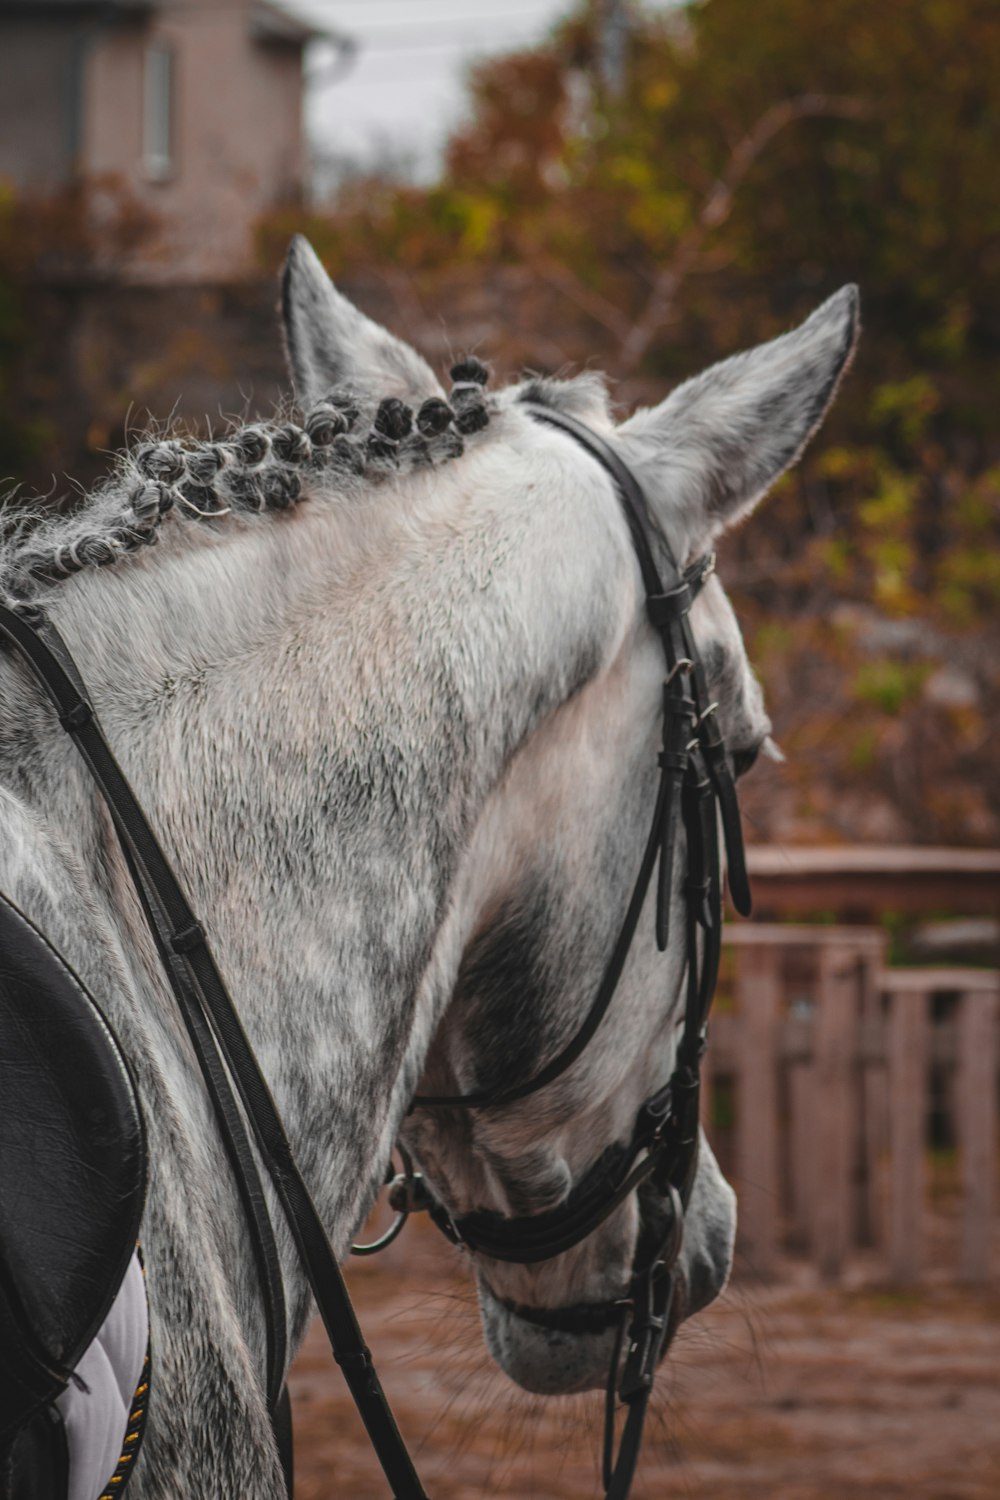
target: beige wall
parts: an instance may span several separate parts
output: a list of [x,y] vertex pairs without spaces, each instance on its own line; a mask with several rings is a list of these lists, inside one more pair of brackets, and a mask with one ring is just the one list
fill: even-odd
[[[299,192],[305,164],[301,117],[301,52],[296,48],[261,44],[251,35],[251,5],[204,0],[197,6],[165,6],[148,26],[104,32],[90,47],[85,72],[81,162],[85,175],[118,177],[128,185],[143,206],[162,218],[162,229],[145,247],[133,273],[147,279],[194,280],[236,278],[252,265],[252,226],[262,210]],[[173,169],[166,181],[149,181],[143,162],[143,96],[145,51],[155,41],[169,44],[174,53]]]

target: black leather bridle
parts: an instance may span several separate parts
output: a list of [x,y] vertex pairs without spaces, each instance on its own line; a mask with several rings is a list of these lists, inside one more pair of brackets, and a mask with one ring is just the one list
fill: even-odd
[[[689,609],[715,562],[708,554],[682,572],[656,525],[637,479],[605,440],[578,420],[546,407],[524,403],[530,417],[569,434],[609,472],[619,494],[645,585],[647,616],[665,651],[660,777],[651,827],[626,915],[589,1012],[572,1040],[533,1076],[466,1095],[416,1096],[412,1108],[502,1108],[547,1086],[574,1065],[609,1010],[657,864],[656,935],[661,951],[667,948],[674,868],[682,826],[689,862],[685,884],[686,997],[683,1029],[671,1078],[639,1109],[631,1140],[604,1153],[557,1210],[510,1220],[484,1211],[453,1218],[408,1166],[393,1188],[401,1224],[407,1212],[423,1206],[449,1238],[493,1259],[532,1264],[561,1254],[587,1236],[638,1188],[643,1212],[628,1298],[609,1307],[512,1310],[540,1326],[580,1333],[620,1326],[607,1389],[604,1468],[607,1500],[625,1500],[637,1460],[644,1417],[658,1361],[670,1328],[683,1219],[697,1167],[699,1073],[720,951],[722,892],[716,809],[721,813],[732,901],[746,915],[750,900],[734,782],[690,626]],[[200,1065],[247,1218],[261,1286],[267,1330],[267,1397],[278,1446],[290,1474],[285,1398],[286,1316],[279,1257],[251,1140],[276,1189],[334,1351],[396,1500],[427,1500],[385,1397],[329,1240],[291,1151],[276,1105],[210,952],[205,935],[101,731],[69,649],[42,609],[32,604],[0,605],[0,637],[23,658],[53,705],[90,771],[113,819],[135,887]],[[617,1460],[613,1456],[615,1394],[629,1408]],[[620,1374],[622,1336],[629,1340]]]
[[[522,1100],[553,1083],[579,1059],[605,1018],[616,990],[657,865],[656,940],[661,953],[668,947],[674,868],[681,825],[685,834],[688,868],[685,884],[686,997],[683,1030],[670,1079],[639,1107],[630,1141],[605,1151],[555,1210],[514,1218],[481,1211],[454,1217],[412,1170],[395,1180],[390,1197],[404,1210],[424,1209],[448,1239],[490,1259],[521,1264],[536,1264],[568,1251],[592,1233],[637,1189],[645,1212],[634,1258],[629,1296],[613,1304],[560,1309],[510,1308],[517,1316],[538,1326],[573,1333],[595,1333],[616,1326],[629,1337],[621,1373],[621,1336],[616,1342],[608,1378],[604,1470],[607,1500],[625,1500],[637,1460],[645,1409],[675,1307],[675,1265],[682,1247],[684,1213],[692,1191],[697,1164],[701,1059],[706,1045],[708,1013],[717,980],[721,943],[722,889],[716,809],[720,812],[727,852],[730,893],[737,910],[749,916],[750,895],[735,786],[689,621],[690,607],[715,565],[709,552],[681,571],[650,511],[643,490],[627,465],[603,438],[577,419],[551,408],[524,403],[532,418],[565,432],[597,460],[613,479],[627,520],[645,588],[647,616],[662,645],[665,665],[660,773],[650,830],[629,904],[588,1013],[570,1041],[531,1077],[461,1095],[416,1095],[410,1108],[497,1109]],[[615,1392],[629,1409],[617,1460],[613,1456],[613,1411]]]

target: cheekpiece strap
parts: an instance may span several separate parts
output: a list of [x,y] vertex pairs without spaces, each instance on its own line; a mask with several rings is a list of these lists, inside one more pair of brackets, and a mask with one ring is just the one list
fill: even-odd
[[690,611],[694,596],[686,581],[674,589],[661,593],[647,595],[646,602],[647,615],[654,629],[659,633]]

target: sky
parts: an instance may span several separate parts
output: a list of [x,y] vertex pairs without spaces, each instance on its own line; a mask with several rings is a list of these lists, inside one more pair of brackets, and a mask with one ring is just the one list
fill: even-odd
[[433,177],[447,132],[462,116],[464,75],[469,63],[484,55],[500,53],[540,41],[556,20],[570,9],[571,0],[285,0],[287,7],[307,19],[355,38],[358,52],[344,72],[337,66],[338,51],[328,43],[314,43],[307,56],[306,130],[316,153],[367,161],[380,153],[394,160],[410,160],[419,178]]

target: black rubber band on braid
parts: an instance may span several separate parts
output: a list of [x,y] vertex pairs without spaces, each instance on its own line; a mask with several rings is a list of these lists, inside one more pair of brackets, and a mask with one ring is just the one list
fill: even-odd
[[134,527],[143,529],[156,525],[162,514],[162,497],[165,487],[154,482],[148,481],[134,486],[129,493],[128,502],[134,518]]
[[417,432],[428,438],[436,437],[447,429],[454,422],[454,414],[448,403],[441,398],[433,397],[425,401],[418,410],[416,417]]
[[272,448],[274,453],[282,462],[293,465],[307,464],[312,455],[312,442],[306,430],[291,423],[287,423],[278,428],[272,435]]
[[453,366],[450,373],[454,383],[450,396],[451,405],[455,414],[455,426],[461,434],[470,435],[485,428],[490,420],[482,390],[489,378],[489,370],[481,361],[473,357],[469,357]]
[[179,443],[172,440],[145,444],[136,451],[134,459],[137,468],[144,477],[166,484],[174,484],[184,477],[187,465],[184,451]]
[[413,429],[413,415],[411,409],[399,399],[390,397],[383,400],[379,405],[366,446],[369,457],[373,459],[393,461],[397,458],[399,444],[409,436]]
[[17,563],[23,578],[54,584],[86,568],[109,566],[144,546],[157,544],[162,519],[174,509],[193,519],[213,520],[233,509],[253,513],[287,510],[303,499],[305,473],[337,472],[350,479],[441,465],[463,455],[464,435],[480,431],[490,420],[482,389],[490,376],[486,365],[471,357],[452,367],[452,402],[434,396],[424,401],[416,412],[395,396],[380,401],[372,418],[370,404],[347,388],[334,389],[313,405],[300,422],[254,423],[212,442],[165,438],[143,442],[132,451],[121,494],[122,506],[119,514],[98,516],[91,534],[72,527],[67,541],[56,538],[39,550],[24,546]]
[[209,487],[213,485],[218,475],[230,460],[230,455],[222,444],[206,443],[185,453],[187,473],[193,482],[202,486]]
[[256,467],[263,463],[271,452],[271,438],[266,429],[258,425],[245,428],[233,435],[229,443],[239,462],[247,466]]
[[483,387],[489,382],[490,376],[489,367],[475,356],[468,356],[453,366],[450,371],[451,380],[455,383],[472,383]]
[[351,393],[334,389],[324,398],[324,402],[339,411],[345,422],[349,432],[357,425],[361,415],[361,407],[356,397]]
[[314,449],[329,447],[337,437],[347,432],[349,425],[344,413],[329,402],[321,402],[311,409],[305,420],[305,430]]

